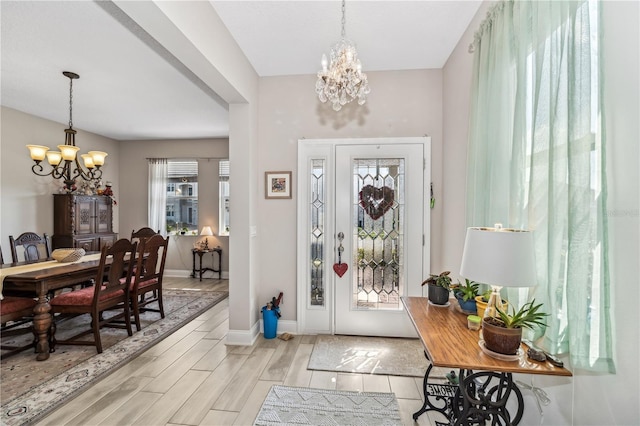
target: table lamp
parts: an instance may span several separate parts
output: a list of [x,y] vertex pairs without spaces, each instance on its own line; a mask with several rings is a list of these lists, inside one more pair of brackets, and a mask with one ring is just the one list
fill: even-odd
[[205,236],[205,244],[203,249],[206,250],[210,249],[209,248],[208,243],[208,236],[212,236],[214,235],[210,226],[204,226],[201,231],[200,235],[203,236]]
[[495,306],[504,311],[500,294],[501,287],[534,287],[537,283],[533,236],[531,231],[503,228],[501,224],[496,224],[494,228],[484,227],[471,227],[467,230],[460,272],[461,277],[481,283],[489,284],[492,288],[492,293],[486,308],[484,316],[496,316]]

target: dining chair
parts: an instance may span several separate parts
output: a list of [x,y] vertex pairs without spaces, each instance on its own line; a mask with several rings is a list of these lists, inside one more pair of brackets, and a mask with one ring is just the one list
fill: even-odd
[[152,228],[148,227],[144,227],[142,228],[141,228],[137,231],[133,230],[131,234],[131,241],[137,240],[139,242],[143,242],[141,241],[145,239],[153,236],[157,234],[160,234],[160,231],[154,231]]
[[[165,317],[163,304],[162,289],[163,277],[169,241],[169,237],[164,238],[159,233],[142,241],[138,248],[137,264],[135,268],[136,273],[132,281],[130,291],[131,302],[137,331],[141,330],[140,319],[140,313],[146,311],[159,312],[162,319]],[[153,302],[158,302],[158,308],[151,308],[147,306]],[[151,298],[146,297],[148,293],[152,293]]]
[[[50,302],[52,315],[61,314],[52,321],[52,327],[50,335],[50,351],[53,352],[58,344],[81,345],[91,345],[96,347],[98,354],[103,351],[100,333],[100,328],[107,327],[126,329],[129,336],[133,335],[131,324],[131,313],[129,299],[129,290],[133,274],[133,268],[136,262],[137,242],[133,243],[126,239],[120,239],[110,247],[103,247],[94,286],[75,291],[66,292],[52,298]],[[56,322],[67,316],[75,316],[89,313],[91,317],[90,327],[65,340],[55,340]],[[80,339],[89,334],[93,334],[93,340]],[[112,314],[107,313],[116,309],[123,312]]]
[[[156,233],[152,228],[148,227],[142,227],[138,231],[132,230],[131,237],[131,241],[137,241],[140,245],[144,240],[160,233],[159,229]],[[144,302],[145,296],[144,293],[141,297],[141,302]],[[157,293],[154,290],[153,295],[154,299]],[[135,273],[135,268],[134,271]]]
[[36,300],[32,298],[24,297],[4,296],[0,301],[0,324],[2,324],[0,332],[4,340],[10,337],[28,332],[34,333],[34,338],[27,344],[20,344],[9,342],[5,344],[0,343],[1,351],[0,360],[7,357],[18,353],[29,348],[34,348],[36,339],[32,324],[30,327],[19,327],[32,321],[33,317],[33,310],[36,304]]
[[[36,233],[32,232],[25,232],[16,238],[11,235],[9,237],[12,260],[15,263],[21,261],[31,261],[48,258],[51,256],[51,252],[48,240],[48,236],[45,232],[42,237]],[[23,259],[19,259],[17,247],[22,247],[24,254]]]

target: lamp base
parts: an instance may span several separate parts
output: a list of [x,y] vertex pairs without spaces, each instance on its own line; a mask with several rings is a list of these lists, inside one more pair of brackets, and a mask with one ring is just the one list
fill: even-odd
[[500,295],[501,286],[496,286],[492,285],[492,292],[486,308],[484,312],[484,317],[494,317],[498,316],[496,309],[497,308],[504,312],[505,308],[502,302],[502,299]]

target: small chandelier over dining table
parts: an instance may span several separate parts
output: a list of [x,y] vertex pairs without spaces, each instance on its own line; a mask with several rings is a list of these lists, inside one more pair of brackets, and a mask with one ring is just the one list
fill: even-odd
[[[77,158],[77,152],[81,149],[75,145],[75,136],[77,131],[73,129],[72,112],[73,80],[79,79],[79,75],[65,70],[62,74],[70,79],[69,102],[69,128],[65,129],[65,145],[58,145],[59,151],[49,151],[49,147],[38,145],[27,145],[31,158],[35,163],[32,167],[33,173],[39,176],[51,176],[56,179],[64,179],[65,186],[67,190],[71,191],[76,179],[81,178],[87,181],[96,181],[100,180],[102,176],[102,171],[100,167],[104,165],[105,157],[109,154],[101,151],[90,151],[86,154],[81,155],[84,162],[84,169]],[[45,172],[41,162],[45,159],[45,155],[52,168],[49,172]]]
[[358,97],[358,105],[363,105],[366,101],[366,96],[370,91],[366,74],[362,72],[362,68],[355,45],[346,38],[345,23],[345,0],[342,0],[342,23],[341,40],[333,45],[330,52],[330,62],[328,64],[326,54],[322,55],[322,70],[318,72],[318,79],[316,83],[316,92],[323,103],[330,101],[334,110],[338,111],[346,104]]

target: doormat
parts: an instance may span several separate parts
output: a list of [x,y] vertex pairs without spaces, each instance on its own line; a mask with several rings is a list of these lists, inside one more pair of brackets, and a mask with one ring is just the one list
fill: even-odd
[[321,389],[290,387],[278,385],[273,385],[269,391],[253,425],[276,425],[291,424],[326,425],[401,425],[402,423],[395,394],[391,393],[343,391]]
[[[308,370],[315,370],[400,376],[423,377],[429,365],[429,361],[426,359],[421,341],[418,339],[375,337],[330,335],[318,335],[308,363]],[[430,377],[444,378],[448,370],[441,368],[433,368]]]
[[[33,350],[27,350],[1,361],[2,399],[2,412],[0,416],[0,424],[8,426],[31,424],[74,397],[84,389],[127,363],[221,301],[229,297],[227,292],[178,290],[163,290],[165,313],[165,319],[160,319],[159,313],[145,312],[141,314],[142,330],[137,332],[133,324],[134,336],[127,336],[126,330],[103,328],[101,332],[104,352],[98,355],[94,346],[79,346],[59,345],[47,361],[36,361]],[[58,328],[57,333],[73,332],[72,328],[81,321],[84,315],[72,320],[62,322]]]

